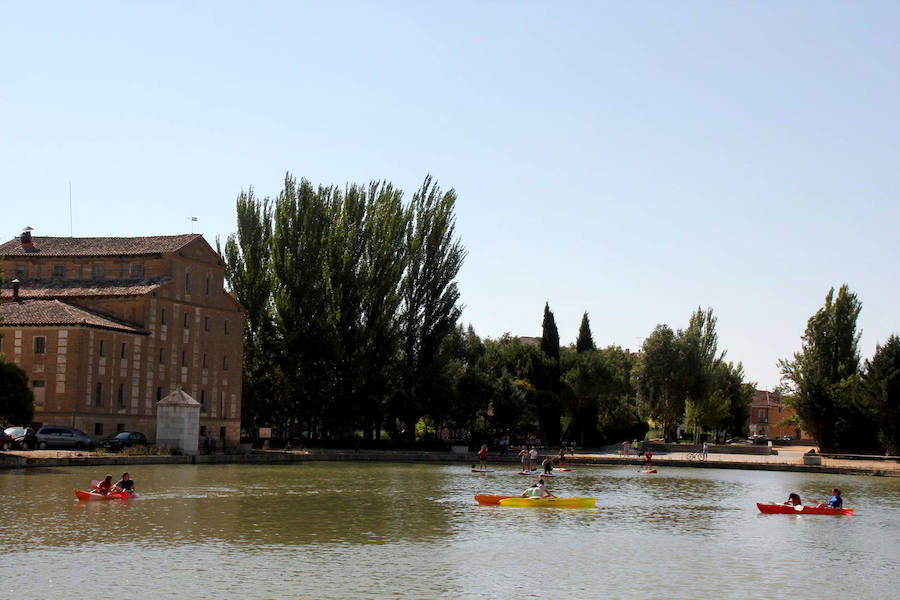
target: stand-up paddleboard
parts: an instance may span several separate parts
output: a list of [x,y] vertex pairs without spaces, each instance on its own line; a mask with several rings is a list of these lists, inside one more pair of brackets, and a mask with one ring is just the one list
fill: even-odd
[[545,473],[535,470],[537,471],[520,471],[515,474],[520,475],[533,476],[546,477],[555,477],[559,475],[549,474]]
[[557,467],[553,468],[553,471],[560,472],[570,472],[571,470],[570,468],[562,467]]
[[646,469],[641,471],[641,473],[648,474],[653,474],[657,473],[657,469],[653,468],[655,469]]
[[472,467],[471,472],[476,473],[492,473],[495,471],[492,469],[479,469],[473,468]]

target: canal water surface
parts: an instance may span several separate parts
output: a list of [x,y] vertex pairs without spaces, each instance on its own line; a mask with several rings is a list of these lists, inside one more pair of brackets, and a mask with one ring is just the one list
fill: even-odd
[[[371,463],[309,463],[283,466],[209,465],[157,465],[128,467],[142,496],[131,501],[78,502],[72,491],[102,477],[108,469],[69,468],[0,472],[0,589],[7,598],[81,598],[112,595],[133,598],[685,598],[896,598],[900,574],[900,478],[663,467],[657,475],[643,475],[634,467],[580,467],[549,482],[556,495],[596,496],[594,509],[545,509],[478,506],[474,493],[519,494],[534,478],[515,475],[511,466],[486,475],[470,473],[468,467]],[[835,485],[843,490],[846,504],[858,512],[854,517],[760,515],[755,501],[783,501],[792,490],[806,500],[823,500]]]

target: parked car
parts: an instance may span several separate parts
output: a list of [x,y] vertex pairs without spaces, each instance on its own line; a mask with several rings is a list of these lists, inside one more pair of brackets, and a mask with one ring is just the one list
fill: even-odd
[[12,448],[14,444],[13,438],[2,430],[0,430],[0,450],[8,450]]
[[111,451],[120,451],[125,448],[136,445],[147,445],[148,442],[144,434],[140,432],[132,432],[124,431],[113,435],[100,441],[100,447],[105,448]]
[[96,440],[82,431],[70,427],[46,426],[40,428],[36,434],[38,449],[52,448],[93,449],[97,444]]
[[10,427],[5,430],[5,433],[13,439],[14,445],[16,447],[23,450],[31,450],[36,448],[37,442],[35,431],[30,427]]

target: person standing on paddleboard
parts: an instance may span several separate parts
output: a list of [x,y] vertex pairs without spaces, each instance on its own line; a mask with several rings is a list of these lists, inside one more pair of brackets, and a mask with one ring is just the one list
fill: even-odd
[[648,470],[652,469],[652,451],[648,450],[645,455],[646,462],[645,463],[645,468]]
[[546,475],[551,475],[553,469],[552,462],[551,458],[547,457],[542,463],[543,469],[543,473]]
[[529,454],[529,471],[535,470],[537,467],[538,453],[537,448],[533,446]]
[[517,454],[521,459],[521,468],[522,472],[528,471],[529,454],[527,449],[525,445],[523,445],[521,451]]
[[488,448],[484,443],[478,453],[480,461],[480,469],[485,470],[487,469],[487,452]]

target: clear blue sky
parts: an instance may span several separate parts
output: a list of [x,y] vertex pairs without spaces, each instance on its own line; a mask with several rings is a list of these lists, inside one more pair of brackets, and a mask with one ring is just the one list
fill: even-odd
[[861,300],[862,356],[900,329],[898,260],[900,211],[900,3],[894,2],[293,2],[14,2],[0,1],[0,222],[4,241],[31,225],[38,236],[70,234],[68,183],[72,182],[75,236],[204,233],[211,245],[235,229],[234,199],[248,185],[262,195],[277,195],[285,172],[326,184],[388,179],[411,194],[428,172],[458,193],[458,231],[469,254],[459,278],[466,321],[482,336],[540,335],[543,304],[549,300],[564,344],[574,342],[582,313],[588,310],[596,342],[637,348],[658,322],[684,328],[693,309],[710,306],[717,313],[721,347],[763,388],[778,384],[777,359],[798,350],[808,317],[820,307],[829,288],[847,282]]

